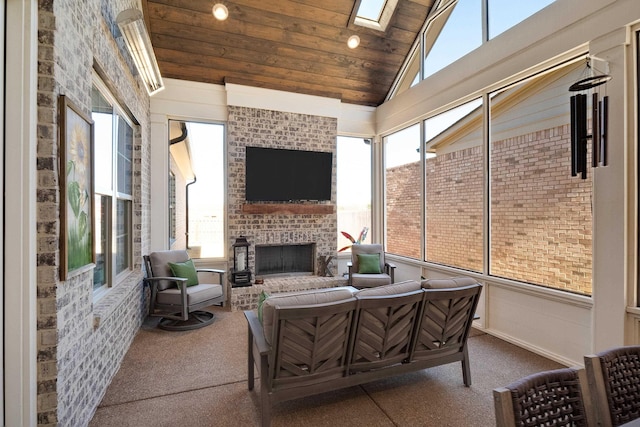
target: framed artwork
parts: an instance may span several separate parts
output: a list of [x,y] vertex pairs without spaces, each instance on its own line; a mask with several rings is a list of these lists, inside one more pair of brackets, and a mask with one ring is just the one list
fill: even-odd
[[61,95],[59,99],[59,153],[60,163],[59,167],[60,179],[61,205],[60,211],[61,221],[61,234],[60,238],[61,246],[61,280],[65,280],[73,275],[86,269],[82,268],[96,262],[93,248],[94,234],[93,159],[93,121],[65,96]]

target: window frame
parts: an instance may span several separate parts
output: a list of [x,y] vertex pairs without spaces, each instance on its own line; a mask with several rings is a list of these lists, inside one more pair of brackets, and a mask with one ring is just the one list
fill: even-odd
[[[389,101],[412,86],[415,71],[419,68],[418,83],[429,77],[425,75],[425,62],[427,54],[432,48],[441,33],[459,0],[443,0],[435,2],[410,52],[410,55],[405,60],[384,101]],[[489,0],[481,0],[481,14],[479,18],[481,22],[482,36],[481,46],[493,40],[489,36]],[[545,6],[495,36],[499,36],[517,26],[522,22],[549,6],[556,0]],[[357,2],[351,19],[355,16],[359,2]],[[458,58],[449,64],[453,64],[461,58]],[[441,69],[434,72],[438,73]]]
[[[415,260],[420,261],[424,259],[425,248],[424,229],[424,218],[425,214],[424,209],[425,187],[424,173],[425,167],[425,163],[422,158],[424,157],[424,144],[420,141],[424,141],[424,129],[423,124],[418,121],[408,124],[383,135],[381,138],[382,174],[381,182],[382,186],[381,191],[383,203],[382,208],[382,239],[384,243],[384,250],[392,255],[410,260]],[[420,240],[418,249],[420,253],[417,257],[413,257],[393,252],[389,252],[388,200],[387,193],[387,168],[388,164],[387,160],[387,146],[390,137],[408,131],[417,125],[417,133],[415,142],[418,147],[419,174],[420,196],[418,203],[420,207],[420,217],[418,220],[418,225],[420,229]]]
[[[529,80],[535,79],[562,67],[579,62],[583,62],[589,57],[589,53],[582,48],[578,48],[560,57],[551,59],[540,64],[534,68],[515,73],[509,78],[472,92],[454,102],[433,110],[426,114],[415,117],[410,121],[394,128],[390,129],[379,135],[383,142],[386,137],[419,123],[423,142],[425,132],[424,125],[426,121],[437,116],[442,113],[460,107],[472,99],[481,98],[483,103],[482,126],[483,166],[485,170],[483,181],[483,202],[484,206],[483,217],[483,270],[479,272],[471,272],[462,268],[425,261],[426,245],[424,229],[422,229],[423,240],[421,250],[423,254],[422,260],[417,260],[420,266],[424,269],[445,272],[449,274],[472,274],[489,279],[493,282],[508,285],[522,286],[550,295],[559,296],[563,299],[571,299],[577,301],[584,301],[593,297],[593,288],[590,294],[577,293],[567,290],[496,276],[490,274],[490,212],[491,208],[490,187],[491,181],[489,151],[490,147],[489,98],[491,93],[509,88]],[[426,202],[425,155],[424,151],[420,157],[422,165],[422,183],[421,203],[423,207],[422,216],[422,223],[424,228]],[[382,230],[385,243],[387,238],[387,201],[384,197],[383,205],[380,209],[383,225]],[[382,182],[381,193],[386,195],[387,187],[385,176],[385,156],[383,147],[382,152]],[[391,257],[412,262],[416,260],[402,255],[390,253]],[[421,150],[433,148],[422,143]],[[640,68],[640,46],[638,52],[638,68]],[[638,228],[640,229],[640,213],[637,217]],[[638,89],[638,102],[640,105],[640,89]],[[638,277],[640,277],[640,263],[638,265]],[[640,278],[637,286],[640,294]],[[638,154],[638,164],[640,164],[640,154]],[[638,244],[638,253],[640,253],[640,244]],[[640,34],[637,41],[640,45]],[[640,121],[640,112],[637,113]],[[640,83],[640,70],[638,79]]]
[[[228,244],[227,240],[228,232],[228,186],[227,167],[228,149],[227,140],[228,124],[223,121],[183,117],[169,117],[167,121],[167,128],[170,129],[173,122],[177,123],[182,122],[187,126],[190,124],[210,126],[217,126],[222,129],[221,136],[221,147],[220,158],[222,165],[219,169],[221,176],[221,189],[222,197],[221,201],[222,211],[222,247],[220,256],[197,256],[198,252],[190,253],[191,257],[198,262],[217,262],[226,259],[225,255],[228,250]],[[177,235],[179,230],[178,197],[179,192],[178,180],[176,180],[173,192],[173,200],[174,206],[173,213],[175,230],[173,238],[170,236],[172,229],[171,218],[169,205],[172,201],[171,196],[171,183],[170,181],[172,173],[176,177],[171,164],[171,138],[169,134],[167,142],[167,188],[166,192],[167,196],[165,208],[167,209],[167,225],[164,232],[164,238],[169,248],[173,248],[175,243],[180,240]],[[186,227],[185,230],[189,228],[188,224],[190,219],[189,198],[188,195],[184,201],[186,209],[184,219]],[[190,251],[194,248],[190,245],[193,241],[190,242],[188,236],[190,232],[187,232],[185,243],[187,247],[185,250]],[[188,193],[190,184],[195,184],[197,180],[186,185],[186,192]]]
[[[369,193],[369,213],[370,219],[369,223],[364,226],[369,228],[365,243],[372,243],[374,236],[373,232],[374,224],[374,202],[373,198],[374,186],[374,137],[355,137],[348,135],[338,135],[336,141],[336,165],[340,164],[341,160],[338,145],[340,142],[340,138],[361,139],[363,143],[369,145],[369,176],[362,179],[368,178],[370,184]],[[336,238],[337,245],[339,250],[343,247],[340,241],[343,231],[351,234],[354,239],[358,239],[358,235],[362,229],[344,230],[338,228]],[[341,177],[340,178],[339,166],[336,166],[336,215],[339,216],[340,206],[339,190]],[[351,248],[341,251],[347,254],[351,254]]]
[[[117,286],[127,278],[133,271],[133,255],[134,227],[133,220],[134,202],[135,174],[133,170],[135,162],[135,147],[137,124],[135,120],[131,118],[126,109],[122,107],[113,94],[99,76],[94,71],[92,85],[110,105],[112,109],[112,140],[111,151],[112,155],[111,176],[111,189],[103,188],[98,188],[97,183],[94,184],[94,199],[100,196],[107,205],[105,222],[107,238],[105,252],[105,266],[104,283],[93,290],[94,300],[101,298],[112,288]],[[126,175],[130,181],[131,194],[121,193],[118,189],[118,153],[119,136],[118,129],[120,125],[120,118],[131,130],[131,164],[130,175]],[[117,274],[117,255],[118,216],[117,209],[120,200],[127,202],[128,207],[126,220],[127,232],[125,268]],[[97,208],[94,216],[100,214]],[[95,218],[97,224],[102,218]]]

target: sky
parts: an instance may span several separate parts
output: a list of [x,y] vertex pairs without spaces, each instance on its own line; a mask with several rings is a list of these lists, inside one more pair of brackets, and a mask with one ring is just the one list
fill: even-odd
[[[428,53],[425,60],[425,77],[434,73],[482,45],[482,0],[459,0],[454,8],[439,36]],[[553,2],[555,0],[488,0],[488,19],[489,39],[494,38],[505,31]]]
[[191,152],[192,164],[197,181],[189,187],[189,193],[190,201],[194,203],[192,207],[205,209],[213,211],[222,209],[222,203],[224,195],[223,181],[224,175],[224,158],[223,154],[224,136],[224,125],[207,123],[187,122],[187,129]]
[[371,144],[365,144],[364,139],[351,137],[338,136],[336,162],[337,160],[337,180],[338,186],[337,191],[338,205],[368,205],[371,201],[371,159],[372,153],[371,148]]

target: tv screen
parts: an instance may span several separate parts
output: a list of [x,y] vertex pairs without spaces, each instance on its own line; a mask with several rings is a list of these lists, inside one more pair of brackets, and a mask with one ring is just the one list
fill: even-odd
[[330,152],[307,151],[253,147],[247,146],[246,151],[246,201],[299,201],[303,200],[324,201],[331,199],[332,166],[333,156]]

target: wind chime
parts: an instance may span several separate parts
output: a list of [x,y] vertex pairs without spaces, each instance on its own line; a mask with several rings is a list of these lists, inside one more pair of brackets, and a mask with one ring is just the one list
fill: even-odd
[[[587,178],[587,164],[588,140],[591,139],[592,145],[592,167],[607,166],[608,162],[607,154],[608,134],[608,96],[600,97],[598,90],[593,90],[591,94],[591,134],[587,134],[588,110],[588,95],[584,93],[579,93],[570,97],[571,125],[571,176],[581,175],[582,180]],[[588,92],[595,88],[597,88],[611,80],[611,76],[603,73],[592,67],[592,61],[598,58],[588,57],[585,70],[590,76],[577,81],[569,87],[569,92]]]

